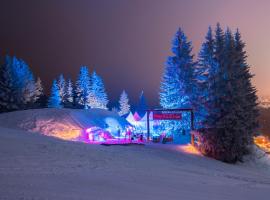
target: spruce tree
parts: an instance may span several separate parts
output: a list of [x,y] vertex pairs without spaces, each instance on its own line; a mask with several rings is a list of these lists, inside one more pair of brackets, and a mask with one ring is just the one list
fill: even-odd
[[35,84],[36,92],[35,90],[34,103],[34,107],[37,108],[42,108],[47,107],[47,97],[44,93],[43,85],[41,79],[38,77]]
[[120,116],[122,116],[128,114],[130,112],[130,108],[128,96],[126,92],[125,91],[124,89],[120,96],[119,103],[119,105],[120,111],[118,112]]
[[231,151],[227,148],[230,144],[229,137],[230,137],[225,125],[228,120],[224,118],[228,116],[225,112],[230,112],[231,104],[228,99],[231,96],[227,96],[230,91],[228,90],[229,74],[228,68],[229,62],[227,59],[229,58],[232,51],[231,44],[231,40],[227,32],[226,38],[222,29],[218,23],[215,31],[214,54],[214,59],[217,65],[210,68],[209,73],[209,87],[208,96],[206,102],[207,115],[205,119],[204,124],[205,130],[202,130],[201,149],[203,153],[210,156],[220,160],[229,162],[235,158],[228,156]]
[[51,94],[48,101],[48,107],[51,108],[62,108],[60,92],[56,79],[55,81],[54,79],[51,90]]
[[218,23],[216,30],[214,57],[216,62],[218,65],[210,68],[209,73],[209,94],[207,100],[207,105],[208,113],[204,124],[206,128],[203,132],[201,147],[204,153],[223,161],[228,162],[235,162],[242,159],[244,154],[248,153],[249,145],[252,144],[252,138],[257,126],[256,118],[258,113],[256,106],[256,92],[251,83],[251,76],[248,65],[246,63],[246,55],[243,49],[244,45],[241,40],[240,35],[237,30],[235,38],[228,28],[225,34],[224,34]]
[[209,27],[205,38],[205,42],[203,43],[199,53],[198,60],[198,64],[196,67],[195,73],[196,79],[196,87],[194,93],[195,97],[195,101],[193,101],[193,106],[195,109],[195,122],[196,120],[195,127],[198,128],[202,128],[207,115],[208,110],[207,109],[207,101],[209,97],[209,78],[210,70],[217,68],[217,64],[214,58],[214,43],[215,43],[213,35],[212,29],[213,28]]
[[35,84],[35,80],[33,74],[30,69],[28,65],[21,59],[17,59],[15,56],[11,58],[7,55],[6,61],[11,74],[11,78],[14,86],[16,90],[16,94],[20,108],[25,108],[28,103],[28,105],[34,103],[35,97],[35,90],[36,92]]
[[258,117],[259,113],[257,105],[257,101],[258,99],[256,93],[256,89],[252,85],[251,80],[253,76],[250,71],[250,67],[247,63],[247,57],[245,49],[245,44],[242,40],[238,28],[234,36],[235,44],[235,56],[234,54],[235,59],[234,66],[237,71],[236,79],[239,80],[238,86],[241,91],[241,99],[239,103],[242,109],[241,115],[238,119],[243,123],[241,123],[245,131],[244,131],[242,140],[243,148],[247,153],[249,145],[253,144],[253,137],[257,130],[258,126]]
[[35,91],[34,102],[36,102],[38,100],[44,95],[43,90],[42,82],[40,78],[41,77],[38,77],[36,82],[35,85]]
[[6,63],[2,65],[0,63],[0,112],[4,112],[16,110],[18,109],[18,104],[16,96],[16,91],[14,85],[13,87],[10,71],[8,68],[7,63]]
[[[181,108],[190,108],[192,107],[195,96],[196,83],[195,70],[196,63],[193,61],[192,46],[191,42],[187,38],[183,31],[179,28],[172,42],[172,50],[173,56],[168,57],[164,70],[161,83],[160,90],[160,105],[164,108],[170,109]],[[180,128],[185,127],[186,129],[190,129],[189,114],[185,113],[181,122],[173,121],[163,122],[164,126],[166,130],[179,131]]]
[[183,31],[179,28],[173,40],[172,45],[172,53],[175,55],[169,57],[165,66],[164,72],[161,84],[160,93],[160,103],[163,108],[170,108],[191,107],[192,103],[193,95],[193,91],[195,87],[195,67],[196,63],[193,61],[192,46],[191,42],[187,40],[187,38]]
[[66,94],[66,82],[64,77],[63,74],[61,74],[58,79],[57,82],[57,83],[59,90],[61,101],[63,106],[65,104]]
[[216,128],[217,126],[217,119],[221,118],[220,102],[222,101],[224,94],[223,96],[224,85],[223,81],[224,69],[224,58],[225,40],[225,36],[223,31],[219,24],[218,23],[215,31],[214,48],[214,60],[215,64],[211,66],[209,70],[208,91],[208,95],[206,105],[207,112],[207,116],[204,122],[204,127],[209,128]]
[[26,108],[34,103],[35,97],[35,84],[34,77],[30,69],[26,63],[22,60],[15,57],[11,57],[7,55],[5,59],[5,70],[7,71],[9,78],[10,84],[12,85],[13,89],[13,98],[15,99],[17,106],[15,106],[19,109],[23,109]]
[[75,98],[76,104],[81,107],[85,108],[85,109],[89,107],[89,103],[90,87],[90,77],[88,69],[86,66],[82,66],[80,69],[79,75],[76,83]]
[[66,90],[65,93],[66,94],[65,97],[65,106],[68,107],[72,107],[74,102],[74,96],[73,85],[71,79],[68,79],[68,82],[67,82],[65,90]]
[[97,75],[98,74],[94,71],[91,76],[91,80],[90,91],[88,101],[88,105],[92,108],[94,108],[107,109],[108,99],[104,84],[101,77]]

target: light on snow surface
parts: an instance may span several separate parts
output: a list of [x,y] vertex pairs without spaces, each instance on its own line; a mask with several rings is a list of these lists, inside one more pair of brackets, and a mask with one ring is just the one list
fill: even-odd
[[263,136],[256,136],[258,137],[254,137],[254,142],[257,146],[263,150],[268,153],[270,153],[270,141],[267,137]]
[[189,154],[198,155],[202,156],[200,155],[202,155],[195,147],[190,144],[186,144],[188,145],[181,145],[176,148],[179,149],[179,150]]

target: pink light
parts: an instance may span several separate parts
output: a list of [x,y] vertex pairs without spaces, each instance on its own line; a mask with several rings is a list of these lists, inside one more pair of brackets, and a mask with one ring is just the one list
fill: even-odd
[[94,141],[94,137],[93,134],[89,134],[89,139],[90,141]]
[[87,128],[85,131],[87,132],[85,133],[90,133],[91,132],[91,128]]

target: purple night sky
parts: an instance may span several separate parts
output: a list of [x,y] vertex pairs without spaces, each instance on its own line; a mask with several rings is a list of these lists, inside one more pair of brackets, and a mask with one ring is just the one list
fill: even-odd
[[260,95],[270,95],[270,81],[268,77],[270,73],[270,29],[269,25],[270,15],[269,11],[270,1],[266,0],[140,0],[48,0],[41,1],[33,0],[2,0],[0,6],[0,50],[1,54],[8,52],[24,59],[31,67],[36,75],[41,77],[48,92],[53,79],[61,73],[75,80],[81,65],[87,65],[91,71],[95,69],[103,78],[111,101],[116,102],[123,88],[127,91],[133,103],[138,99],[140,91],[144,90],[149,103],[153,106],[158,104],[158,96],[159,84],[164,62],[170,53],[170,42],[177,28],[181,26],[194,45],[194,51],[196,55],[209,25],[214,25],[219,21],[224,28],[229,25],[232,29],[239,28],[247,45],[248,59],[252,72],[256,74],[254,81]]

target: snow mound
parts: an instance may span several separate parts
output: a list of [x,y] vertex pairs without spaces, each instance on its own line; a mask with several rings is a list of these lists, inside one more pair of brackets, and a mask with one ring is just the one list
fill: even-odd
[[31,132],[38,132],[45,135],[55,137],[66,140],[71,140],[75,141],[80,135],[82,130],[88,127],[93,126],[97,126],[103,128],[110,128],[112,132],[116,132],[118,128],[124,129],[128,124],[126,120],[120,117],[115,113],[106,110],[96,109],[83,110],[75,109],[56,109],[48,108],[46,109],[40,109],[20,111],[13,112],[2,114],[0,114],[0,126],[2,127],[14,129],[23,130]]
[[255,167],[258,166],[262,169],[270,172],[270,155],[255,145],[254,145],[252,149],[252,153],[250,155],[246,156],[244,160],[247,164]]

